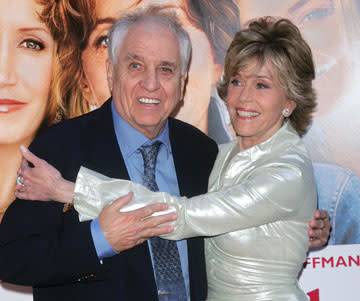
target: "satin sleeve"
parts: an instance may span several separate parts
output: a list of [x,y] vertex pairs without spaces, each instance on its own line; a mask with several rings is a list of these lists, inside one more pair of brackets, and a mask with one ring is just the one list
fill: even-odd
[[217,191],[190,198],[173,196],[163,192],[152,192],[139,184],[124,180],[112,179],[82,167],[79,172],[76,183],[74,195],[75,209],[79,212],[80,220],[90,219],[96,217],[104,206],[110,203],[120,196],[125,195],[130,191],[134,191],[134,197],[130,204],[123,208],[122,211],[128,211],[140,208],[149,204],[159,202],[166,202],[170,208],[165,213],[176,210],[178,218],[174,225],[175,231],[162,237],[177,240],[197,236],[213,236],[252,227],[285,219],[291,219],[303,205],[302,197],[306,192],[305,182],[301,180],[306,177],[299,168],[281,165],[277,166],[271,166],[260,168],[243,182]]

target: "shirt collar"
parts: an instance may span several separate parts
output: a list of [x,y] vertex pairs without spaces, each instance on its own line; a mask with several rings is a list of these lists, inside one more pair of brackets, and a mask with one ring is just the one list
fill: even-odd
[[115,132],[117,137],[118,143],[123,155],[127,157],[132,155],[140,146],[144,145],[149,144],[154,141],[161,141],[165,147],[167,156],[171,155],[171,148],[169,136],[169,128],[167,120],[163,130],[156,139],[151,140],[146,137],[141,133],[128,124],[119,114],[116,109],[112,100],[111,104],[111,108],[114,126]]

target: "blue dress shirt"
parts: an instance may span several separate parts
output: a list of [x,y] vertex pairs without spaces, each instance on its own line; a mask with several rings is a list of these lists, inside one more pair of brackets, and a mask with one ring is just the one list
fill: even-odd
[[[136,130],[123,120],[116,110],[112,101],[111,105],[114,127],[118,143],[128,172],[131,180],[138,183],[142,183],[142,179],[144,168],[143,159],[138,147],[153,142]],[[156,164],[156,181],[160,191],[163,191],[173,195],[179,195],[178,183],[170,144],[168,123],[166,122],[164,129],[155,140],[162,141],[159,151]],[[94,219],[91,224],[91,232],[98,257],[101,259],[117,254],[107,241],[99,225],[98,219]],[[190,300],[190,290],[188,266],[187,244],[186,240],[176,242],[179,251],[182,270],[185,282],[187,292],[188,300]],[[153,262],[153,258],[150,241],[148,244]]]

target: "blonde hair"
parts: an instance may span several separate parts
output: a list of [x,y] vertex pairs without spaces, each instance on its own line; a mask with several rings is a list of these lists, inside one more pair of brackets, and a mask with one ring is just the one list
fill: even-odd
[[88,103],[83,97],[81,89],[81,81],[83,74],[81,63],[81,52],[85,47],[87,39],[95,23],[95,3],[91,0],[36,0],[43,7],[42,11],[39,15],[40,20],[47,26],[55,42],[54,65],[54,69],[47,108],[40,130],[44,129],[55,123],[59,122],[63,119],[77,116],[89,111],[89,107]]
[[289,118],[291,123],[300,136],[304,134],[312,119],[312,115],[316,106],[316,95],[311,83],[315,77],[315,72],[311,49],[304,39],[303,39],[299,30],[290,20],[284,19],[277,19],[270,17],[264,17],[253,22],[245,29],[238,32],[235,36],[227,52],[223,77],[218,86],[219,95],[224,99],[226,99],[230,78],[250,64],[255,61],[259,67],[266,65],[272,65],[277,80],[283,89],[287,98],[294,101],[297,106]]

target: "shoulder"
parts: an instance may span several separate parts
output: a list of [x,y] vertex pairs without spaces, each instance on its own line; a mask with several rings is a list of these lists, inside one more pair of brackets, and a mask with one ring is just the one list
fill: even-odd
[[60,137],[65,134],[70,134],[71,136],[75,136],[81,134],[85,131],[90,131],[88,130],[98,126],[100,121],[106,119],[111,115],[110,103],[105,103],[102,107],[98,109],[77,117],[70,119],[65,120],[53,126],[48,129],[38,137],[35,139],[45,139],[52,140],[50,139],[60,138],[56,135],[60,135]]
[[181,147],[185,148],[193,156],[197,154],[203,157],[208,157],[209,160],[216,157],[218,151],[218,147],[215,141],[210,138],[204,133],[195,127],[189,124],[179,120],[171,118],[169,118],[169,125],[170,139],[173,147],[179,148]]
[[103,107],[78,117],[62,121],[62,122],[51,127],[36,137],[32,143],[30,148],[42,148],[47,145],[52,147],[56,146],[59,147],[62,145],[66,146],[73,145],[75,141],[80,141],[83,136],[90,135],[95,135],[95,132],[100,130],[99,127],[103,127],[105,122],[112,123],[110,107],[109,103],[105,103]]
[[184,140],[184,142],[189,141],[190,139],[191,143],[201,144],[204,144],[211,147],[215,147],[217,151],[217,145],[215,141],[210,138],[204,133],[195,127],[189,124],[174,118],[169,118],[169,123],[170,135],[174,135],[179,140]]
[[[107,132],[111,131],[113,127],[111,115],[111,111],[102,108],[76,118],[67,120],[51,127],[43,133],[35,138],[29,147],[32,152],[39,157],[45,160],[50,164],[62,171],[66,168],[70,168],[70,166],[76,166],[82,159],[96,142],[101,137]],[[70,169],[76,169],[75,167]]]

